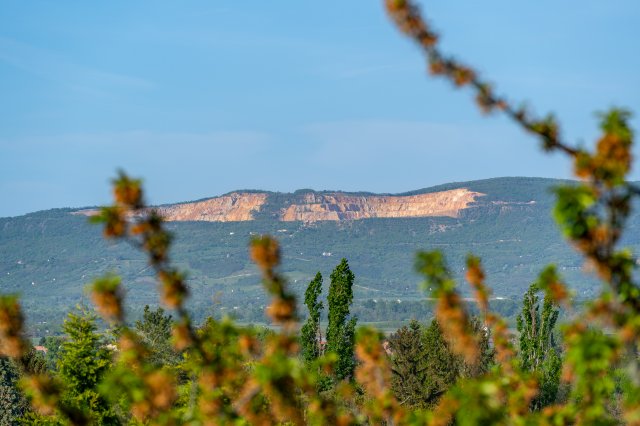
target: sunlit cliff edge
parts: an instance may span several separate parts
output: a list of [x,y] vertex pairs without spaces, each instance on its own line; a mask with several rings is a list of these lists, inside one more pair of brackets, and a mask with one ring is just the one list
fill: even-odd
[[[213,222],[238,222],[255,220],[257,215],[268,205],[278,220],[286,222],[297,221],[306,222],[354,220],[373,218],[447,217],[458,217],[461,211],[470,207],[478,198],[486,195],[463,188],[415,195],[390,195],[358,194],[339,192],[305,192],[301,194],[286,194],[278,200],[270,201],[270,193],[244,192],[236,192],[204,200],[167,205],[158,207],[159,212],[168,222],[196,221]],[[84,210],[76,213],[92,215],[95,210]]]
[[158,212],[168,221],[196,221],[219,222],[250,221],[254,219],[253,214],[261,209],[267,199],[267,193],[249,193],[236,192],[226,195],[205,200],[199,201],[176,204],[160,207]]
[[374,218],[395,218],[440,216],[457,217],[460,211],[466,209],[477,197],[485,195],[465,188],[410,196],[357,196],[346,194],[319,194],[313,193],[305,194],[302,203],[293,204],[282,211],[281,220],[286,221],[299,221],[310,222],[330,220],[335,221]]

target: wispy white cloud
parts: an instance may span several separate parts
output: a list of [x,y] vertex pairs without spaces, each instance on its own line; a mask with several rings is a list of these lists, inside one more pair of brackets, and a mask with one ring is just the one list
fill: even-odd
[[113,89],[138,90],[146,90],[154,87],[153,83],[145,79],[125,74],[93,68],[82,64],[78,61],[68,58],[51,50],[38,47],[9,38],[0,36],[0,61],[33,75],[65,86],[72,89],[97,95],[110,95]]

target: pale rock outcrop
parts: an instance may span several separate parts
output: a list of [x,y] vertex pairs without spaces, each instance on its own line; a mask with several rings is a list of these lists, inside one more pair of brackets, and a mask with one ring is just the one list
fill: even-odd
[[[465,188],[409,196],[357,195],[345,193],[316,193],[310,192],[298,197],[296,202],[280,209],[279,220],[287,222],[292,221],[307,222],[353,220],[372,218],[390,218],[435,217],[439,216],[458,217],[461,211],[468,208],[477,198],[486,194],[471,191]],[[268,193],[233,192],[229,194],[200,201],[161,206],[156,209],[166,221],[197,221],[220,222],[249,221],[256,219],[254,214],[260,211],[267,201]],[[82,210],[72,213],[90,216],[96,214],[97,210]]]
[[199,221],[218,222],[249,221],[254,219],[253,213],[259,211],[267,198],[267,194],[263,193],[239,193],[235,192],[226,195],[201,201],[192,202],[165,206],[158,208],[159,213],[168,221]]
[[460,211],[466,209],[477,197],[485,195],[462,188],[446,191],[408,196],[353,195],[337,193],[331,194],[321,194],[311,193],[305,194],[303,203],[294,204],[284,209],[280,220],[287,221],[301,221],[306,222],[350,220],[372,218],[396,218],[442,216],[457,217]]

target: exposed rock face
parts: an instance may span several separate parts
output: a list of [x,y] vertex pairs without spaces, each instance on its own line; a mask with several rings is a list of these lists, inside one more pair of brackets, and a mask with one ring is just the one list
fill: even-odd
[[[308,222],[327,221],[354,220],[372,218],[401,218],[439,216],[458,217],[461,211],[465,209],[479,197],[486,194],[470,191],[465,188],[410,196],[358,195],[343,193],[333,193],[325,194],[309,192],[301,196],[292,197],[295,201],[282,207],[279,211],[279,220]],[[265,193],[234,192],[226,195],[205,200],[164,206],[158,208],[159,213],[168,221],[198,221],[221,222],[250,221],[255,219],[254,213],[259,212],[268,200],[269,195]],[[96,214],[97,210],[79,210],[71,214],[90,216]]]
[[248,221],[253,220],[253,213],[258,211],[266,201],[268,195],[264,193],[232,193],[226,195],[202,201],[171,205],[159,208],[159,213],[168,221],[202,221],[219,222]]
[[282,212],[281,221],[302,221],[306,222],[347,220],[373,218],[395,218],[441,216],[457,217],[460,211],[467,208],[477,197],[485,195],[462,188],[453,190],[410,196],[358,196],[337,193],[328,195],[322,194],[309,193],[304,196],[304,203],[291,205]]

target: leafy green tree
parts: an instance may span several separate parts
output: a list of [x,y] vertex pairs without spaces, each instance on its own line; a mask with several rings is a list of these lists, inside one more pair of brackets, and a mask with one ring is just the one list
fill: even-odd
[[58,375],[66,387],[61,398],[65,405],[82,413],[91,420],[93,424],[107,425],[114,424],[119,424],[114,413],[98,390],[98,386],[112,365],[110,351],[104,347],[104,343],[101,337],[97,332],[96,317],[84,311],[77,313],[70,312],[62,328],[68,339],[63,343],[58,364]]
[[32,347],[21,358],[18,362],[4,357],[0,357],[0,426],[19,424],[21,419],[31,411],[27,400],[19,384],[20,379],[26,374],[41,374],[47,371],[47,365],[44,357]]
[[19,417],[23,415],[28,405],[22,393],[19,389],[17,384],[20,376],[18,369],[13,361],[5,357],[0,357],[0,426],[11,426],[16,424]]
[[315,361],[321,354],[322,334],[320,324],[320,317],[324,307],[322,302],[318,300],[322,290],[323,277],[319,271],[313,280],[309,284],[305,292],[305,298],[304,302],[307,307],[309,312],[309,316],[301,329],[301,350],[303,359],[308,363]]
[[140,336],[151,352],[148,361],[161,367],[164,365],[168,366],[177,364],[180,360],[179,354],[173,348],[171,342],[171,329],[173,321],[171,314],[166,314],[164,309],[160,307],[152,311],[148,305],[145,305],[143,313],[143,318],[135,322],[135,330]]
[[519,351],[518,356],[522,370],[526,372],[533,372],[538,376],[539,384],[539,394],[531,403],[532,409],[538,410],[555,402],[559,386],[562,363],[554,337],[554,329],[558,318],[559,312],[552,300],[546,295],[540,312],[539,287],[538,283],[533,283],[523,297],[522,312],[517,318],[517,329],[519,333]]
[[350,309],[353,299],[353,284],[355,276],[349,267],[347,260],[343,258],[330,275],[330,286],[328,296],[328,323],[326,335],[327,339],[327,351],[334,353],[338,356],[335,372],[336,380],[351,379],[356,365],[354,353],[355,329],[357,318],[350,318]]

